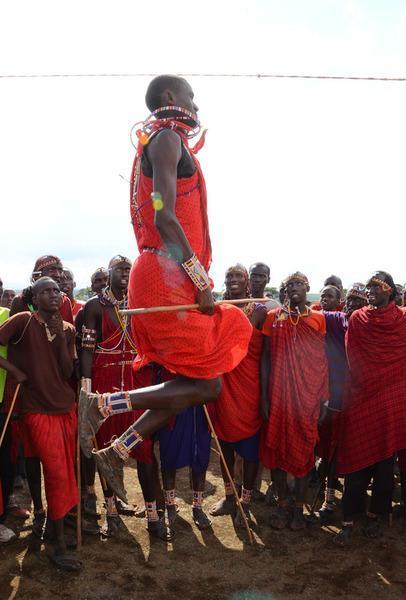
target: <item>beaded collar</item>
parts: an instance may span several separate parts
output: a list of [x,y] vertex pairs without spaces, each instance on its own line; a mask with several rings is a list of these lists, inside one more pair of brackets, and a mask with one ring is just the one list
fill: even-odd
[[99,294],[99,298],[100,302],[104,305],[111,305],[121,309],[125,308],[127,305],[127,296],[124,296],[122,300],[118,300],[114,295],[109,286],[105,287]]

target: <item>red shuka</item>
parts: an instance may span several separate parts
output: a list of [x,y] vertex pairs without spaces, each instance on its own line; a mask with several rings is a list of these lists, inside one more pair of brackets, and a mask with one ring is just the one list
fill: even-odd
[[387,307],[380,309],[365,307],[354,312],[349,321],[347,337],[347,353],[350,371],[350,390],[344,406],[342,438],[340,442],[337,463],[337,472],[341,474],[351,473],[363,469],[389,457],[397,451],[406,448],[406,313],[392,302]]
[[75,472],[75,444],[77,432],[77,420],[75,407],[68,413],[57,415],[51,415],[36,413],[29,413],[22,416],[27,441],[32,449],[32,455],[39,458],[42,464],[45,486],[45,491],[47,502],[47,513],[50,519],[55,520],[63,518],[72,507],[76,506],[79,500]]
[[[101,393],[128,390],[134,389],[132,366],[135,352],[125,336],[117,348],[113,351],[122,336],[122,330],[117,324],[113,323],[105,306],[101,303],[102,313],[102,332],[103,340],[100,344],[104,350],[96,349],[93,359],[92,372],[92,391]],[[96,437],[99,449],[109,445],[113,436],[121,436],[142,414],[144,410],[135,410],[111,416],[103,423]],[[131,452],[131,456],[141,462],[152,463],[152,441],[147,439],[135,447]]]
[[[142,366],[151,361],[156,362],[170,371],[192,378],[210,379],[232,370],[247,353],[252,327],[244,313],[236,307],[224,306],[216,307],[214,316],[207,316],[196,310],[184,312],[172,312],[138,315],[132,319],[133,333],[140,354],[138,364]],[[167,257],[142,251],[146,248],[166,249],[154,224],[154,211],[151,199],[153,188],[152,178],[145,176],[141,169],[139,175],[139,187],[134,190],[134,177],[132,177],[131,200],[131,216],[140,255],[132,267],[129,285],[129,304],[131,308],[195,303],[197,289],[180,265]],[[176,215],[192,248],[205,268],[209,268],[211,261],[211,249],[207,216],[207,205],[205,181],[198,162],[192,149],[188,149],[196,165],[196,172],[190,177],[177,179]],[[133,175],[141,159],[138,152],[134,166]],[[182,141],[187,147],[187,141],[181,134]]]
[[262,333],[254,327],[247,354],[235,369],[223,375],[222,382],[222,389],[219,397],[213,406],[213,423],[217,436],[222,440],[229,442],[236,442],[250,437],[256,434],[260,428],[262,421],[260,415],[260,361],[262,346]]
[[260,447],[260,461],[268,468],[279,468],[297,477],[305,476],[314,467],[314,451],[318,438],[317,423],[320,411],[320,403],[328,398],[329,393],[328,382],[328,368],[324,342],[325,324],[324,316],[319,312],[312,313],[307,317],[300,319],[297,325],[292,324],[281,308],[269,312],[262,332],[270,337],[270,356],[271,366],[269,382],[270,412],[268,421],[264,425]]

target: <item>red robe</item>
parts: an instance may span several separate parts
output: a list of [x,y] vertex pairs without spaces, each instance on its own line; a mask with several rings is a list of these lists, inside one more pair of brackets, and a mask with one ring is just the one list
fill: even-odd
[[260,449],[260,461],[268,468],[279,468],[297,477],[305,476],[314,467],[314,451],[318,438],[317,423],[320,411],[320,404],[328,398],[329,394],[328,368],[324,342],[325,320],[321,313],[311,313],[309,317],[301,318],[296,326],[292,324],[280,308],[269,312],[262,332],[270,337],[270,357],[271,365],[269,383],[270,409],[269,416],[262,433]]
[[260,415],[260,362],[262,347],[262,334],[258,329],[253,328],[252,335],[247,354],[235,369],[223,375],[222,382],[222,389],[218,400],[213,405],[213,423],[217,436],[222,440],[229,442],[236,442],[250,437],[256,434],[260,428],[262,423]]
[[[210,379],[232,370],[247,353],[252,327],[244,313],[236,307],[224,305],[216,308],[214,316],[207,316],[196,310],[184,312],[169,312],[134,316],[132,320],[133,333],[139,352],[139,366],[152,361],[164,366],[168,370],[191,378]],[[154,224],[154,210],[150,196],[153,189],[152,178],[145,176],[141,168],[137,185],[132,176],[131,201],[131,216],[140,255],[132,267],[129,285],[129,304],[131,308],[195,303],[197,289],[180,265],[170,258],[144,251],[145,248],[153,248],[165,252],[166,248]],[[193,150],[189,149],[196,166],[196,172],[190,177],[177,179],[176,215],[194,252],[207,271],[211,262],[211,250],[207,214],[207,205],[205,181],[198,162],[193,154]],[[141,156],[139,151],[134,164],[133,177],[140,165]],[[183,144],[187,145],[187,141],[181,134]]]
[[[132,347],[127,337],[123,336],[121,328],[111,320],[107,307],[102,304],[102,331],[103,341],[98,344],[93,358],[92,373],[92,391],[102,393],[134,389],[132,366],[136,352]],[[113,436],[120,436],[133,424],[144,411],[139,409],[111,416],[103,423],[96,437],[99,449],[109,445]],[[145,440],[131,451],[131,456],[142,463],[152,463],[152,441]]]
[[380,309],[365,307],[354,312],[349,321],[346,345],[350,371],[350,388],[348,397],[344,405],[342,438],[340,442],[337,460],[337,473],[344,474],[355,472],[388,458],[397,451],[406,448],[406,313],[392,302],[387,307]]

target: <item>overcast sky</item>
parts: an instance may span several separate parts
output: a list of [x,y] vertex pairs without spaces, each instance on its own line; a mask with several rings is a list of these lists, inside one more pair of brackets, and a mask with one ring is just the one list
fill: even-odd
[[[206,145],[199,155],[207,179],[214,258],[212,272],[217,289],[221,287],[225,268],[238,261],[247,265],[258,260],[270,263],[274,286],[288,273],[300,269],[310,276],[312,291],[318,291],[325,276],[336,272],[346,283],[366,279],[371,270],[388,269],[399,283],[406,280],[404,246],[405,224],[405,196],[406,82],[349,81],[190,77],[203,125],[208,128]],[[406,76],[406,2],[391,0],[304,0],[160,1],[16,1],[0,3],[0,74],[171,73],[251,73]],[[128,134],[133,123],[147,116],[143,93],[151,77],[87,77],[79,78],[0,78],[0,195],[2,203],[0,273],[7,288],[26,286],[36,256],[55,253],[75,272],[78,288],[88,285],[90,273],[118,252],[136,258],[137,252],[129,216],[129,186],[120,176],[128,179],[134,154]]]

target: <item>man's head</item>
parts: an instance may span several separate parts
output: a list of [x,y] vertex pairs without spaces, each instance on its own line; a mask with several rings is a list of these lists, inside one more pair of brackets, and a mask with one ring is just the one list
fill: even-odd
[[330,275],[330,276],[326,278],[323,285],[324,287],[329,286],[333,286],[339,289],[340,291],[341,296],[343,292],[343,286],[341,278],[335,275]]
[[91,288],[94,293],[98,294],[101,290],[107,286],[109,273],[104,267],[100,267],[94,271],[94,272],[91,276]]
[[121,255],[117,255],[111,259],[108,266],[109,274],[109,285],[113,291],[120,291],[126,293],[128,288],[129,277],[132,264],[130,260],[124,256]]
[[369,304],[377,308],[383,308],[391,301],[395,299],[397,292],[392,276],[388,273],[383,271],[377,271],[371,276],[366,285],[366,291]]
[[182,108],[192,113],[189,119],[183,119],[185,123],[193,127],[199,124],[197,116],[198,108],[194,101],[194,94],[191,86],[184,78],[172,75],[161,75],[154,78],[148,86],[145,98],[146,104],[150,111],[153,112],[164,107],[174,107],[174,110],[170,109],[158,112],[158,117],[164,118],[167,117],[182,117],[182,113],[176,110],[176,106]]
[[365,284],[358,282],[352,284],[346,295],[345,308],[345,313],[349,316],[356,310],[362,308],[368,304],[368,299]]
[[52,277],[42,277],[37,279],[33,285],[33,301],[40,312],[50,313],[54,313],[58,312],[62,301],[61,293],[58,285]]
[[4,289],[0,297],[0,306],[10,309],[11,307],[12,302],[16,294],[15,290],[9,289]]
[[63,273],[60,284],[60,289],[68,296],[70,300],[73,300],[73,291],[76,286],[76,282],[74,281],[74,277],[73,273],[70,269],[64,268]]
[[249,271],[249,278],[251,293],[253,297],[260,298],[264,296],[264,291],[266,286],[270,280],[270,270],[269,266],[261,262],[257,262],[250,266]]
[[395,295],[394,301],[397,306],[403,306],[404,304],[403,299],[405,291],[402,285],[398,284],[395,284],[395,285],[397,292],[396,297]]
[[286,292],[286,296],[288,300],[290,305],[294,307],[306,304],[306,299],[307,293],[310,289],[309,282],[307,276],[300,272],[295,272],[284,279],[283,284],[285,288]]
[[283,281],[280,285],[279,290],[279,295],[278,293],[279,299],[279,301],[282,305],[285,304],[286,298],[287,298],[286,293],[286,288],[284,283]]
[[320,299],[320,305],[324,311],[336,311],[340,304],[341,298],[341,294],[340,290],[336,287],[332,285],[328,285],[322,288]]
[[224,299],[243,298],[249,296],[249,278],[247,269],[241,264],[238,263],[228,268],[225,275],[225,281],[226,291],[224,295]]
[[37,259],[35,263],[34,268],[32,274],[32,282],[34,282],[38,279],[42,277],[50,277],[59,284],[61,281],[63,274],[63,266],[61,261],[58,257],[50,255],[46,255]]

